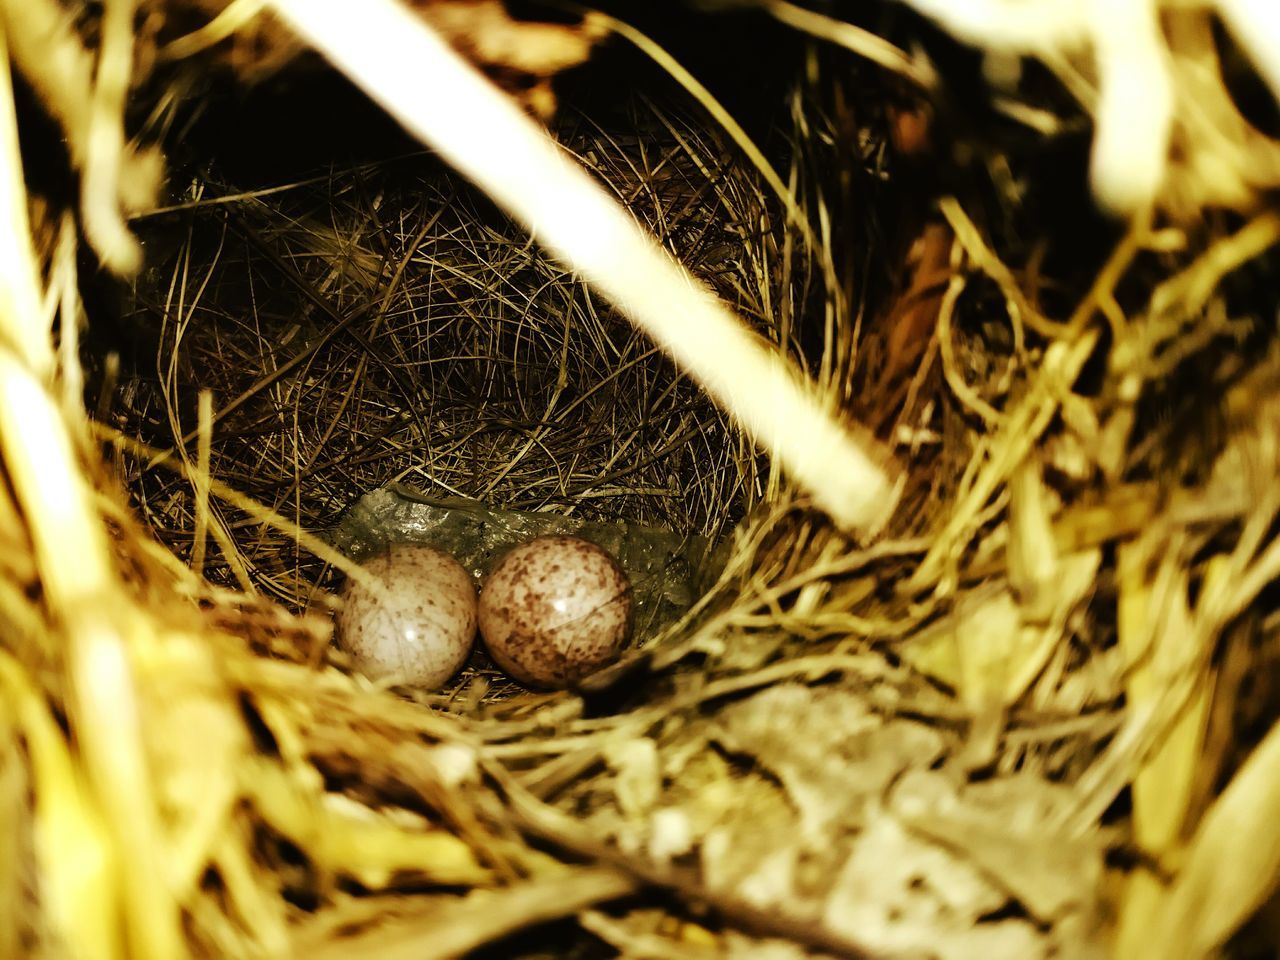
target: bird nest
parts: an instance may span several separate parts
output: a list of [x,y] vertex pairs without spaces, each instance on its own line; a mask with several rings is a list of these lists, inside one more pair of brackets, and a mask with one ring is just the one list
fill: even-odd
[[[1024,4],[1025,23],[999,4],[914,2],[868,28],[775,0],[750,13],[669,11],[642,31],[602,11],[521,22],[496,1],[370,2],[358,16],[295,0],[84,5],[0,2],[16,85],[0,91],[7,221],[0,323],[0,562],[0,832],[0,956],[244,956],[1009,957],[1264,955],[1274,950],[1280,770],[1275,673],[1280,364],[1274,291],[1276,114],[1266,32],[1241,5],[1173,5],[1149,22],[1131,5]],[[369,517],[459,532],[458,552],[492,548],[491,530],[586,529],[687,564],[687,577],[652,579],[653,627],[614,665],[561,692],[526,691],[478,656],[442,691],[369,681],[332,644],[333,616]],[[1135,116],[1134,83],[1161,94]]]

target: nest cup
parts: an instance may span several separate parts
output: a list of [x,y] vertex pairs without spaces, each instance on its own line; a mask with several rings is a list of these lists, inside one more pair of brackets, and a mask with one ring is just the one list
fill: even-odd
[[[131,369],[112,412],[128,434],[160,450],[200,430],[200,396],[208,395],[213,414],[210,474],[327,539],[362,496],[387,485],[439,502],[455,501],[508,512],[490,528],[490,550],[518,543],[518,516],[554,515],[578,523],[662,528],[691,543],[714,544],[759,501],[768,481],[767,464],[720,410],[616,310],[529,241],[526,234],[438,161],[384,131],[379,157],[303,176],[287,190],[229,205],[201,205],[142,223],[143,236],[173,251],[150,262],[124,322],[157,333],[154,360],[133,343]],[[808,298],[809,272],[783,266],[781,221],[755,170],[723,136],[692,120],[686,108],[634,98],[598,120],[569,107],[562,111],[558,137],[676,255],[770,340],[780,338],[773,302]],[[255,588],[301,611],[339,584],[339,574],[288,534],[251,525],[251,517],[234,511],[218,517],[239,556],[232,562],[218,549],[201,550],[201,568],[212,581]],[[151,468],[135,474],[130,490],[161,539],[184,560],[193,556],[198,492],[181,476]],[[282,178],[279,158],[260,171],[234,152],[209,166],[206,192],[252,192],[252,176]],[[467,547],[421,533],[414,518],[365,530],[355,560],[372,549],[370,541],[424,540],[473,562]],[[234,184],[215,179],[222,168],[241,174]],[[289,110],[268,100],[273,116]],[[316,649],[294,654],[314,661]]]

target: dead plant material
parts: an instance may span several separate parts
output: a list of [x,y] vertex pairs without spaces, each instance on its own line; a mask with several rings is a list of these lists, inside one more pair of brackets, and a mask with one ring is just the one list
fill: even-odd
[[[984,146],[985,181],[953,176],[900,224],[897,156],[925,142],[883,98],[902,79],[939,101],[951,78],[910,35],[885,36],[777,1],[771,15],[814,38],[779,143],[751,143],[690,70],[676,71],[683,103],[641,94],[610,119],[566,111],[556,125],[561,148],[770,353],[803,372],[823,425],[862,417],[902,462],[901,505],[874,538],[843,532],[660,347],[442,163],[415,154],[345,166],[287,184],[237,184],[211,162],[175,202],[124,223],[154,187],[154,149],[128,142],[139,82],[172,66],[291,69],[295,42],[253,4],[77,4],[0,2],[12,62],[62,131],[79,181],[62,199],[29,197],[9,68],[0,72],[0,464],[0,846],[0,955],[47,957],[453,956],[483,948],[529,957],[611,949],[630,957],[1246,957],[1276,950],[1264,917],[1276,893],[1280,616],[1280,357],[1273,286],[1280,221],[1268,192],[1274,145],[1226,101],[1206,5],[1057,5],[1046,19],[990,20],[1005,3],[912,4],[993,55],[1030,46],[1103,127],[1126,118],[1114,58],[1138,44],[1128,70],[1156,70],[1175,109],[1129,130],[1169,129],[1121,172],[1114,126],[1098,133],[1093,188],[1134,215],[1111,235],[1053,236],[1031,189],[1052,174],[998,137]],[[329,643],[337,574],[353,567],[323,533],[359,495],[392,482],[524,509],[647,523],[722,540],[724,564],[681,619],[575,693],[531,693],[474,669],[443,693],[384,688],[356,674]],[[537,79],[582,58],[605,26],[630,38],[656,63],[675,63],[656,40],[601,16],[567,26],[518,26],[496,2],[426,4],[421,14],[476,60]],[[133,285],[129,323],[154,335],[142,361],[93,355],[100,304],[84,300],[83,245],[115,271],[135,264],[140,236],[152,254]],[[1213,5],[1268,85],[1271,32],[1247,32],[1255,6],[1221,2]],[[1000,116],[1034,120],[1039,105],[1006,92]]]

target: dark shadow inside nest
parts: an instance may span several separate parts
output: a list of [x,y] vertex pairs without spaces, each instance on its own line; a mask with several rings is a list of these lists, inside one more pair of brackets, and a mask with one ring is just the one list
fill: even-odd
[[[368,119],[357,97],[337,85],[330,99],[309,88],[306,103],[331,102],[337,117],[365,116],[325,163],[298,166],[316,138],[293,141],[294,129],[315,129],[314,117],[282,114],[274,136],[235,138],[222,153],[202,154],[227,121],[218,115],[190,128],[191,186],[169,211],[138,223],[149,249],[148,265],[121,311],[122,342],[106,346],[126,353],[118,385],[98,376],[96,403],[115,427],[153,448],[198,455],[201,393],[211,395],[210,475],[309,530],[325,528],[367,491],[395,482],[437,497],[464,497],[507,508],[561,513],[593,521],[629,521],[718,539],[762,498],[769,482],[767,464],[720,411],[610,305],[547,256],[473,188],[380,119]],[[673,252],[766,338],[777,341],[779,304],[799,312],[820,293],[812,265],[785,246],[784,221],[756,172],[727,139],[680,107],[660,106],[643,91],[613,103],[600,121],[571,106],[562,111],[557,136]],[[215,503],[209,519],[236,546],[237,560],[210,544],[204,571],[213,581],[252,586],[298,609],[336,576],[286,535],[265,530],[252,517]],[[142,461],[125,465],[130,491],[142,515],[177,556],[191,558],[197,495],[188,480]],[[244,118],[249,132],[264,119],[255,110]],[[799,354],[801,337],[794,329],[787,347]],[[267,97],[270,111],[290,101]],[[337,82],[322,75],[319,91]]]

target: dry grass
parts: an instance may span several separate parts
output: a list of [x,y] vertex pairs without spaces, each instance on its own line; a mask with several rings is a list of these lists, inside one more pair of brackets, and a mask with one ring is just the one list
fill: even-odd
[[[1049,175],[997,139],[985,146],[991,183],[900,208],[901,237],[874,216],[904,174],[882,143],[910,121],[843,59],[816,55],[797,89],[780,177],[696,112],[637,99],[624,125],[565,115],[560,137],[613,197],[772,346],[811,372],[826,408],[857,417],[905,463],[901,506],[880,536],[856,541],[827,520],[635,326],[440,164],[412,155],[255,192],[207,175],[185,201],[134,222],[157,254],[136,284],[134,323],[158,334],[138,370],[89,357],[96,417],[84,410],[77,238],[72,220],[29,201],[20,178],[11,95],[0,89],[0,141],[10,175],[1,182],[0,319],[0,844],[0,955],[114,957],[352,955],[447,957],[485,946],[504,955],[743,956],[1247,956],[1274,949],[1276,715],[1280,367],[1271,284],[1280,221],[1263,195],[1246,212],[1182,218],[1204,181],[1173,164],[1165,213],[1139,212],[1107,253],[1043,232],[1035,202],[1002,188]],[[726,569],[680,623],[576,692],[492,696],[482,676],[441,697],[378,688],[351,674],[329,646],[331,588],[345,562],[318,537],[364,491],[392,481],[521,509],[659,524],[730,540]],[[45,105],[61,124],[120,125],[119,73],[128,3],[112,0],[100,35],[114,54],[89,72],[93,32],[37,2],[23,21],[0,2],[8,32],[52,16],[80,87]],[[73,164],[110,150],[118,163],[86,179],[85,235],[111,265],[133,248],[120,230],[152,154],[113,136],[70,143]],[[774,2],[772,13],[937,90],[947,72],[867,34]],[[27,50],[14,60],[36,86],[53,83]],[[1199,50],[1189,14],[1172,49]]]

